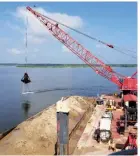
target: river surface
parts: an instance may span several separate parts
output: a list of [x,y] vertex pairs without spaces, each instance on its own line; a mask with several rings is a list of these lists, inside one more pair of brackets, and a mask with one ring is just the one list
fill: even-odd
[[[25,68],[10,67],[0,66],[0,106],[0,132],[4,131],[15,126],[29,117],[44,109],[52,104],[54,104],[59,100],[60,100],[62,96],[76,95],[89,96],[95,96],[102,93],[110,93],[115,92],[118,90],[116,85],[102,77],[96,74],[92,69],[88,68],[28,68],[28,73],[32,81],[31,86],[29,86],[30,90],[37,93],[31,94],[22,95],[22,89],[23,89],[21,81],[20,81],[25,71]],[[118,68],[117,66],[114,70],[124,75],[130,76],[136,71],[136,67],[130,68]]]

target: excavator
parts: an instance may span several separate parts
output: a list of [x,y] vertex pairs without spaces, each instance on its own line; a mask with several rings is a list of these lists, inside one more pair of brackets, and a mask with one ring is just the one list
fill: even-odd
[[[40,13],[28,6],[25,8],[37,19],[41,22],[44,26],[52,35],[55,38],[65,46],[85,63],[89,66],[98,74],[112,82],[118,86],[122,93],[122,100],[125,101],[127,96],[128,99],[131,99],[129,98],[137,95],[137,80],[136,76],[137,72],[135,72],[131,77],[125,76],[116,72],[108,65],[107,65],[95,56],[88,50],[82,46],[79,42],[74,39],[67,33],[63,30],[61,28],[58,24],[62,24]],[[113,45],[109,44],[106,43],[99,40],[99,42],[105,45],[110,48],[115,48]],[[128,101],[125,106],[125,102],[124,103],[124,107],[126,111],[128,107],[132,108],[129,106],[128,105]],[[125,117],[126,118],[128,118],[129,114],[129,112],[125,111],[127,113]],[[128,122],[125,118],[125,124],[127,127],[127,122]],[[87,36],[91,38],[90,36],[86,35]],[[93,38],[91,39],[95,39],[95,40],[97,39]],[[65,26],[64,24],[61,25]],[[134,106],[133,108],[131,109],[134,109]]]

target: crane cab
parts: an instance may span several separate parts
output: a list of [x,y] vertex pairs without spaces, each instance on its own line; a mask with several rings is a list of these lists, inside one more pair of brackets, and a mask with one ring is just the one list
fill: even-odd
[[123,84],[121,90],[125,91],[129,91],[127,90],[132,91],[136,91],[137,89],[137,79],[135,78],[128,77],[123,80]]

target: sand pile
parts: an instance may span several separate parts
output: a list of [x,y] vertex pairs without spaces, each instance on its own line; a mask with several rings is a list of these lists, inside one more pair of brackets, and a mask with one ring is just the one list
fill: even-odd
[[[1,140],[0,141],[0,154],[11,154],[9,155],[16,154],[25,154],[29,155],[38,154],[43,154],[52,155],[55,153],[56,133],[56,105],[52,105],[52,106],[46,109],[34,116],[25,121],[17,126],[14,130]],[[70,113],[69,126],[70,124],[69,130],[69,134],[73,130],[77,123],[79,122],[83,115],[94,101],[95,100],[84,97],[77,96],[73,96],[66,99],[70,109]]]

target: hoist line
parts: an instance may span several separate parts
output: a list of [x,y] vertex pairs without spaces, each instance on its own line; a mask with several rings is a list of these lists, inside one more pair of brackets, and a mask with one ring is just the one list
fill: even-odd
[[28,49],[28,37],[27,39],[28,33],[28,17],[26,12],[26,26],[25,39],[25,70],[27,73],[27,65],[28,59],[27,61]]

